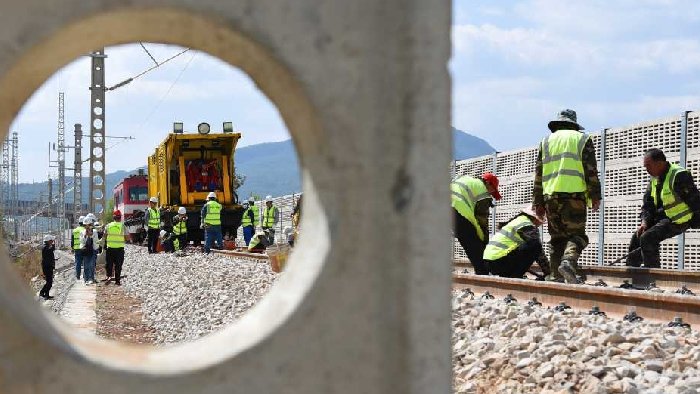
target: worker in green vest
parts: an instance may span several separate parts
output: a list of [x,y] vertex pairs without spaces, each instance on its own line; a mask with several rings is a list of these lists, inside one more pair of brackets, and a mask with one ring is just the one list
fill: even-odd
[[529,271],[532,264],[537,262],[545,276],[550,274],[549,269],[549,263],[544,253],[538,227],[544,223],[544,217],[538,215],[529,205],[503,225],[496,234],[492,236],[484,251],[484,261],[492,274],[504,277],[521,278]]
[[261,217],[261,226],[263,230],[270,229],[274,230],[279,221],[279,211],[277,207],[273,205],[273,201],[272,196],[268,195],[265,199],[265,204]]
[[255,233],[256,215],[255,216],[256,207],[248,202],[244,202],[243,205],[244,211],[242,216],[241,225],[244,239],[246,246],[249,245],[250,241]]
[[660,268],[660,243],[664,240],[680,234],[691,228],[697,228],[700,221],[700,194],[689,171],[679,165],[668,162],[663,152],[659,149],[654,148],[647,151],[644,156],[643,163],[644,167],[651,176],[650,182],[644,195],[641,217],[641,224],[632,237],[629,247],[630,254],[627,258],[627,265],[637,267]]
[[559,112],[558,117],[547,125],[552,133],[541,142],[537,156],[533,196],[533,205],[538,216],[546,214],[551,241],[550,268],[551,273],[547,279],[572,283],[579,283],[586,280],[578,266],[578,258],[588,243],[585,227],[588,207],[598,211],[601,198],[601,191],[594,146],[590,136],[581,132],[584,128],[577,123],[576,111],[566,109]]
[[205,253],[209,254],[213,242],[219,250],[223,249],[223,239],[221,225],[221,214],[223,207],[217,200],[216,192],[210,192],[207,197],[208,199],[207,203],[202,207],[201,216],[201,226],[205,231],[205,242],[204,249]]
[[106,245],[106,253],[105,258],[106,262],[105,269],[107,277],[107,283],[114,278],[115,285],[120,285],[121,273],[125,255],[124,249],[128,234],[126,227],[121,221],[122,217],[120,210],[113,211],[113,221],[106,225],[104,231],[104,238]]
[[187,222],[188,218],[186,214],[186,207],[178,207],[178,213],[173,219],[173,233],[175,237],[177,242],[174,242],[175,248],[176,251],[183,250],[187,244]]
[[493,206],[492,199],[500,200],[501,196],[498,190],[498,178],[488,171],[478,178],[466,175],[456,179],[450,184],[451,194],[451,201],[454,217],[454,234],[474,268],[476,274],[485,275],[489,273],[488,267],[484,264],[483,259],[484,248],[489,242],[488,220],[491,206]]
[[147,237],[148,253],[150,254],[157,253],[157,244],[161,225],[160,210],[157,206],[158,202],[158,198],[154,196],[149,199],[149,206],[146,211],[145,216],[145,223],[147,227]]
[[74,253],[74,257],[76,277],[77,280],[80,280],[81,276],[83,255],[80,244],[80,234],[84,228],[83,223],[85,216],[80,216],[78,220],[78,224],[72,231],[71,243],[71,247]]

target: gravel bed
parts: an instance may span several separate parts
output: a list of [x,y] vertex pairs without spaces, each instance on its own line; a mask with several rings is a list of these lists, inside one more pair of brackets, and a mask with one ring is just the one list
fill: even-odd
[[601,316],[591,316],[585,313],[566,311],[562,313],[540,307],[530,307],[525,304],[508,304],[499,300],[473,300],[464,290],[454,290],[452,308],[454,389],[460,393],[521,393],[525,392],[548,393],[584,392],[589,393],[700,393],[700,335],[698,331],[643,322],[629,323]]
[[141,299],[144,318],[145,322],[156,330],[156,343],[160,344],[192,340],[219,329],[240,317],[268,292],[277,275],[272,272],[268,263],[244,258],[231,258],[214,254],[207,255],[197,252],[190,252],[185,256],[162,253],[148,255],[146,248],[127,245],[122,283],[127,293]]

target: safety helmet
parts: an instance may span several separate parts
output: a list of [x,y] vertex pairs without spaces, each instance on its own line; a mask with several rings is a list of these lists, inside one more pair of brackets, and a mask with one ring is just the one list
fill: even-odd
[[246,201],[242,203],[242,206],[245,208],[247,208],[251,205]]
[[78,223],[81,224],[83,224],[83,222],[85,218],[85,216],[80,216],[78,219]]
[[45,234],[47,235],[44,235],[43,240],[44,243],[52,241],[55,239],[53,235],[49,234]]
[[252,196],[248,198],[248,202],[251,202],[249,203],[254,204],[255,200],[256,199]]
[[207,199],[211,199],[214,198],[215,200],[216,196],[216,193],[212,191],[213,192],[209,192],[207,196]]
[[83,224],[86,225],[92,225],[95,223],[95,219],[92,216],[88,215],[87,215],[83,221]]
[[88,213],[85,217],[85,219],[91,218],[93,222],[97,220],[96,216],[92,213]]
[[265,198],[265,202],[272,202],[272,197],[271,195],[267,195]]
[[120,217],[122,216],[121,211],[117,209],[113,213],[113,217]]
[[152,203],[156,203],[158,202],[158,198],[154,196],[152,197],[150,197],[149,202]]
[[284,226],[283,233],[284,235],[288,235],[292,233],[293,232],[293,228],[290,226],[286,226],[285,228]]
[[159,234],[161,238],[164,238],[166,236],[167,232],[165,230],[161,230]]
[[532,206],[529,205],[522,208],[521,212],[526,215],[527,215],[536,220],[540,222],[544,222],[545,218],[545,217],[537,215],[536,211],[534,210]]
[[178,214],[184,215],[185,213],[186,215],[186,208],[184,207],[179,207],[178,210]]

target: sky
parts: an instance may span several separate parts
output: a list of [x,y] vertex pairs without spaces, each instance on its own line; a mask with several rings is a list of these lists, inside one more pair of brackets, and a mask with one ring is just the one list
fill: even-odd
[[[454,127],[484,139],[501,152],[532,146],[548,133],[546,125],[563,108],[576,109],[580,123],[591,132],[700,109],[700,2],[693,0],[633,0],[567,2],[551,0],[453,0],[452,51],[449,67],[452,78],[452,122]],[[186,130],[194,131],[198,122],[207,121],[218,132],[223,121],[232,121],[236,130],[242,132],[241,146],[287,139],[289,135],[276,109],[244,73],[204,53],[191,50],[123,87],[106,93],[106,128],[107,136],[134,136],[134,140],[107,140],[107,172],[144,166],[147,157],[172,128],[173,121],[184,122]],[[82,57],[62,69],[44,84],[27,103],[10,129],[20,134],[20,182],[43,181],[47,176],[47,144],[56,139],[58,91],[65,92],[66,143],[72,145],[74,123],[82,123],[86,129],[89,122],[89,57]],[[141,46],[136,44],[108,48],[105,68],[107,85],[111,86],[154,65]],[[184,50],[178,47],[147,43],[146,47],[159,62]],[[67,153],[68,162],[72,162],[72,152]]]

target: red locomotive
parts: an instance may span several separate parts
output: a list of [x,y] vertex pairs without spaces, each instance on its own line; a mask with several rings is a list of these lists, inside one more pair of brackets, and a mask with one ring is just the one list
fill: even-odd
[[143,229],[141,218],[142,218],[147,207],[149,198],[148,193],[148,176],[144,174],[142,168],[137,175],[131,175],[120,182],[113,188],[114,207],[122,212],[123,218],[131,237],[132,242],[137,243],[141,241]]

